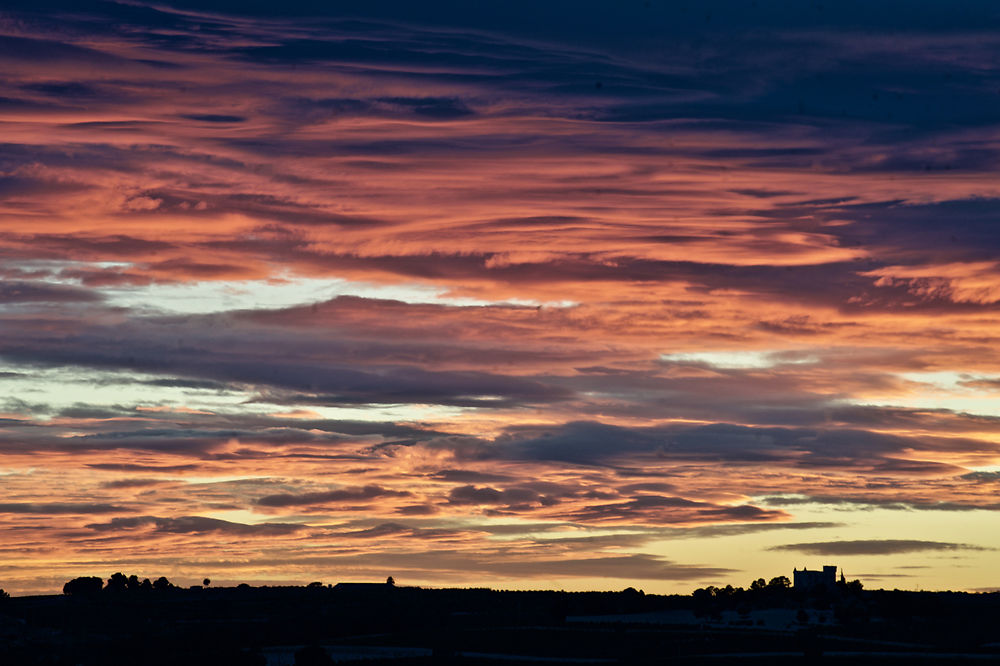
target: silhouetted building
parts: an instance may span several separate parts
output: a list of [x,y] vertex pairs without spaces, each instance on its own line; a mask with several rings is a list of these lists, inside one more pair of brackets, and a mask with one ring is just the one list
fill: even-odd
[[826,565],[821,571],[814,571],[804,568],[801,570],[793,569],[793,587],[801,589],[826,588],[833,589],[836,585],[836,580],[837,566]]

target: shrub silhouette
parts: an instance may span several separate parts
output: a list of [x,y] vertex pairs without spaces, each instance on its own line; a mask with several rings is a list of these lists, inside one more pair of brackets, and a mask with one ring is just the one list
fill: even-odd
[[162,576],[154,581],[152,585],[153,589],[157,591],[163,591],[171,589],[175,587],[166,577]]
[[77,577],[65,583],[63,587],[63,593],[67,595],[84,597],[87,596],[94,596],[100,593],[103,587],[103,580],[99,577],[91,576],[89,577]]

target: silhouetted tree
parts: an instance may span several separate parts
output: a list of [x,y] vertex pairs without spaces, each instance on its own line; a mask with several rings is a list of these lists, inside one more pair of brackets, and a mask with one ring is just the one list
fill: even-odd
[[152,591],[153,586],[149,579],[145,578],[139,585],[139,589],[144,592]]
[[717,596],[718,588],[714,586],[708,586],[704,588],[699,588],[695,590],[692,594],[695,598],[704,599],[708,599]]
[[117,572],[109,578],[104,588],[105,592],[114,593],[122,593],[127,589],[128,581],[127,577],[122,572]]
[[767,589],[772,591],[779,590],[784,590],[790,588],[792,583],[788,577],[784,576],[777,576],[768,581],[767,585]]
[[127,577],[126,586],[129,592],[134,592],[140,589],[141,584],[136,574],[133,574]]
[[10,599],[10,594],[5,591],[4,589],[0,588],[0,602],[3,602]]
[[103,581],[100,577],[93,576],[89,577],[77,577],[65,583],[63,587],[63,593],[67,595],[78,596],[93,596],[99,594],[103,587]]
[[153,589],[157,591],[163,591],[173,589],[174,585],[165,577],[161,576],[155,580],[152,584]]
[[390,586],[394,586],[395,584],[394,578],[392,576],[388,576],[386,580],[386,584]]
[[755,592],[764,590],[766,588],[767,584],[764,578],[758,578],[752,582],[750,586],[750,590]]
[[861,581],[856,579],[852,581],[847,582],[842,573],[841,579],[837,583],[837,588],[841,593],[842,595],[853,596],[857,596],[862,592],[863,588]]
[[203,581],[203,586],[207,587],[210,586],[211,582],[209,578],[205,578]]

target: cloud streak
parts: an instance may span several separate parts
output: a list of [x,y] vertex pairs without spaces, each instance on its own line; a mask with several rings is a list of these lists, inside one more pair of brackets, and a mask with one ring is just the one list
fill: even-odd
[[786,544],[772,548],[772,550],[799,552],[812,555],[837,556],[872,555],[894,555],[917,552],[952,551],[974,551],[983,550],[983,547],[967,544],[920,540],[886,539],[882,540],[862,540],[808,543]]

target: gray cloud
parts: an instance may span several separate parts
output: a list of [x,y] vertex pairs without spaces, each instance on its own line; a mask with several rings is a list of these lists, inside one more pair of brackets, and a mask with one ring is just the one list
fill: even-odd
[[505,505],[506,510],[510,511],[525,510],[535,506],[551,506],[559,502],[558,496],[545,495],[529,487],[515,487],[499,490],[488,486],[478,487],[471,485],[466,485],[453,488],[449,493],[448,498],[449,503],[457,505]]
[[156,472],[163,473],[193,471],[199,469],[199,465],[195,464],[167,465],[150,465],[134,463],[86,463],[88,468],[106,471],[133,472]]
[[0,503],[0,513],[53,515],[62,514],[90,514],[123,513],[130,512],[128,508],[116,505],[104,503],[84,503],[62,502],[32,503],[9,503]]
[[367,485],[363,487],[348,488],[329,491],[298,494],[274,494],[261,497],[255,503],[261,506],[278,507],[303,506],[333,504],[347,502],[362,502],[384,497],[404,497],[412,494],[408,491],[398,491],[376,485]]
[[575,510],[564,515],[569,519],[587,522],[592,521],[628,521],[638,524],[660,525],[697,523],[767,521],[787,518],[788,514],[782,511],[766,509],[746,504],[733,506],[711,504],[674,497],[647,495],[641,495],[627,501],[602,504],[593,504],[583,509]]
[[421,539],[428,539],[433,540],[451,538],[461,535],[464,531],[460,529],[438,528],[421,528],[393,522],[386,522],[362,530],[333,532],[334,536],[341,538],[367,539],[389,537]]
[[151,516],[141,516],[129,518],[114,518],[106,523],[93,523],[85,526],[97,532],[121,532],[151,526],[156,533],[171,534],[192,534],[221,533],[250,536],[257,535],[287,535],[304,529],[303,525],[284,523],[272,523],[246,524],[199,516],[187,516],[175,518],[167,518]]
[[514,427],[491,443],[469,441],[438,440],[430,445],[454,448],[458,456],[470,459],[497,458],[561,462],[592,465],[611,464],[635,456],[652,456],[658,459],[755,464],[768,463],[810,468],[848,467],[872,469],[889,473],[925,474],[953,472],[959,468],[929,461],[912,460],[894,456],[910,449],[992,451],[993,445],[975,439],[894,436],[853,428],[800,428],[752,427],[722,423],[700,426],[666,426],[634,428],[579,421],[548,427]]
[[996,483],[1000,482],[1000,471],[996,471],[988,472],[981,471],[977,472],[971,472],[960,476],[961,479],[976,483]]
[[839,555],[843,556],[860,555],[887,555],[920,552],[945,551],[975,551],[988,550],[982,547],[968,544],[917,540],[882,539],[873,540],[856,540],[787,544],[773,547],[768,550],[783,551],[792,551],[815,555]]
[[455,469],[444,469],[431,474],[430,478],[437,480],[449,482],[468,483],[481,483],[510,481],[514,479],[510,475],[482,472],[473,470]]
[[964,511],[985,510],[1000,510],[1000,502],[985,502],[981,503],[909,499],[898,497],[881,497],[877,495],[861,496],[828,496],[824,495],[806,496],[786,496],[771,496],[762,498],[762,503],[772,506],[790,506],[816,504],[854,508],[864,508],[890,510]]
[[56,285],[44,283],[6,282],[0,282],[0,303],[89,303],[102,301],[104,297],[98,292],[83,288],[67,285]]
[[107,488],[138,488],[161,485],[171,482],[165,479],[145,478],[132,478],[130,479],[123,479],[105,482],[101,486]]

